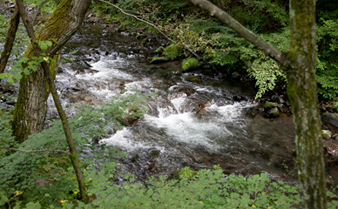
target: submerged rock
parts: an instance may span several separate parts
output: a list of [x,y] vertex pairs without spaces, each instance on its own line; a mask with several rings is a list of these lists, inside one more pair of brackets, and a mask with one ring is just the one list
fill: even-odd
[[188,76],[184,79],[190,82],[201,83],[202,82],[202,78],[199,76],[190,75]]

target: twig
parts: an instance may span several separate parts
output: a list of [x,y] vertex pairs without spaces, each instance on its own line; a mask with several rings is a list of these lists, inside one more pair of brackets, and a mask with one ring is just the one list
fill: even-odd
[[68,151],[56,150],[50,150],[46,149],[42,150],[22,150],[14,148],[4,147],[0,147],[0,149],[4,149],[16,151],[27,153],[45,152],[56,152],[61,153],[59,152],[69,155],[69,152]]
[[44,4],[47,0],[45,0],[40,4],[41,5],[37,7],[37,10],[34,16],[34,17],[31,22],[32,24],[33,25],[34,25],[38,15],[40,13],[41,9],[40,9]]
[[[108,2],[101,0],[96,0],[105,3],[114,7],[121,11],[124,14],[128,16],[130,16],[136,19],[149,25],[153,27],[157,30],[166,38],[170,41],[176,43],[178,43],[172,39],[160,30],[156,25],[152,23],[142,19],[134,15],[128,13],[124,11],[124,10],[117,6],[109,2]],[[182,45],[188,50],[195,56],[199,59],[204,59],[199,56],[185,44],[183,43]]]

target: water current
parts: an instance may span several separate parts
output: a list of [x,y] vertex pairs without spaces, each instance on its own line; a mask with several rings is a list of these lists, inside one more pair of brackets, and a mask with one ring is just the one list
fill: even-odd
[[[85,103],[95,105],[121,93],[121,89],[127,89],[126,95],[140,91],[144,94],[156,92],[158,96],[150,98],[147,102],[148,112],[140,119],[131,125],[100,141],[105,142],[110,146],[116,146],[122,151],[127,152],[129,156],[118,160],[118,165],[117,169],[121,172],[131,172],[142,178],[152,175],[169,175],[181,168],[188,166],[195,170],[210,168],[218,163],[226,173],[249,175],[264,172],[269,174],[271,178],[279,179],[288,176],[286,180],[291,182],[295,181],[295,176],[286,174],[291,171],[295,154],[292,130],[292,118],[288,116],[282,116],[277,119],[268,119],[260,115],[252,115],[254,89],[231,79],[211,69],[205,68],[192,72],[185,73],[181,71],[180,61],[175,61],[159,64],[149,64],[153,51],[160,44],[155,41],[150,40],[142,46],[141,41],[124,33],[109,33],[106,38],[102,34],[104,29],[100,26],[84,27],[75,35],[71,39],[63,49],[63,56],[70,56],[75,62],[62,63],[56,77],[56,83],[64,108],[68,108],[67,113],[70,117],[77,109],[72,105]],[[185,79],[189,74],[200,78],[201,82],[190,82]],[[233,100],[233,95],[241,95],[247,99],[238,103]],[[49,109],[47,118],[51,119],[56,116],[56,109]],[[71,55],[66,54],[74,50],[78,50],[77,54]],[[50,106],[54,106],[51,96],[48,101]]]

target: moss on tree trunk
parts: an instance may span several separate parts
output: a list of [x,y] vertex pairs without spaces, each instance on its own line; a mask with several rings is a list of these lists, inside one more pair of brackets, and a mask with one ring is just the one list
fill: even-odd
[[[23,77],[20,82],[20,86],[17,103],[15,108],[13,125],[14,133],[18,142],[22,142],[28,138],[28,135],[39,132],[43,130],[47,108],[47,100],[49,92],[46,85],[46,79],[42,69],[39,66],[37,72],[32,72],[28,77],[23,74]],[[41,27],[35,34],[38,40],[55,40],[60,44],[53,43],[53,45],[46,50],[45,53],[54,56],[76,31],[82,22],[86,11],[91,1],[89,0],[62,0],[59,4],[51,17],[47,21],[44,27]],[[30,58],[34,53],[33,48],[30,44],[25,52],[24,56]]]
[[294,121],[294,126],[295,140],[297,147],[297,159],[299,183],[299,188],[302,204],[302,208],[326,208],[326,203],[324,169],[323,151],[321,131],[321,121],[319,115],[317,93],[316,70],[316,62],[315,37],[316,33],[315,10],[315,0],[292,0],[290,3],[290,17],[291,23],[290,50],[287,56],[288,60],[288,68],[287,75],[288,81],[287,92],[291,103]]

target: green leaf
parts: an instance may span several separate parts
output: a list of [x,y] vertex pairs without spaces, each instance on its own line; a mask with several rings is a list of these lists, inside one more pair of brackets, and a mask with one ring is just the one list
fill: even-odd
[[26,67],[23,72],[24,72],[25,75],[30,75],[30,72]]
[[9,84],[13,83],[13,76],[14,75],[10,74],[8,76],[8,83],[11,83]]
[[19,80],[23,77],[22,76],[21,74],[15,74],[14,78],[19,81],[21,81]]
[[20,58],[18,62],[21,63],[25,63],[30,59],[26,57],[22,57],[21,60]]
[[54,39],[51,40],[58,45],[60,44]]
[[7,73],[1,73],[0,75],[0,79],[3,79],[7,77]]
[[46,41],[46,45],[49,47],[52,46],[52,42],[50,41]]
[[37,66],[33,65],[29,66],[27,67],[31,69],[35,72],[37,71]]
[[39,45],[42,50],[46,50],[48,48],[47,44],[43,42],[39,42]]
[[71,58],[67,57],[65,58],[72,62],[74,62]]
[[80,50],[75,50],[71,52],[70,51],[69,55],[72,55],[78,52]]

